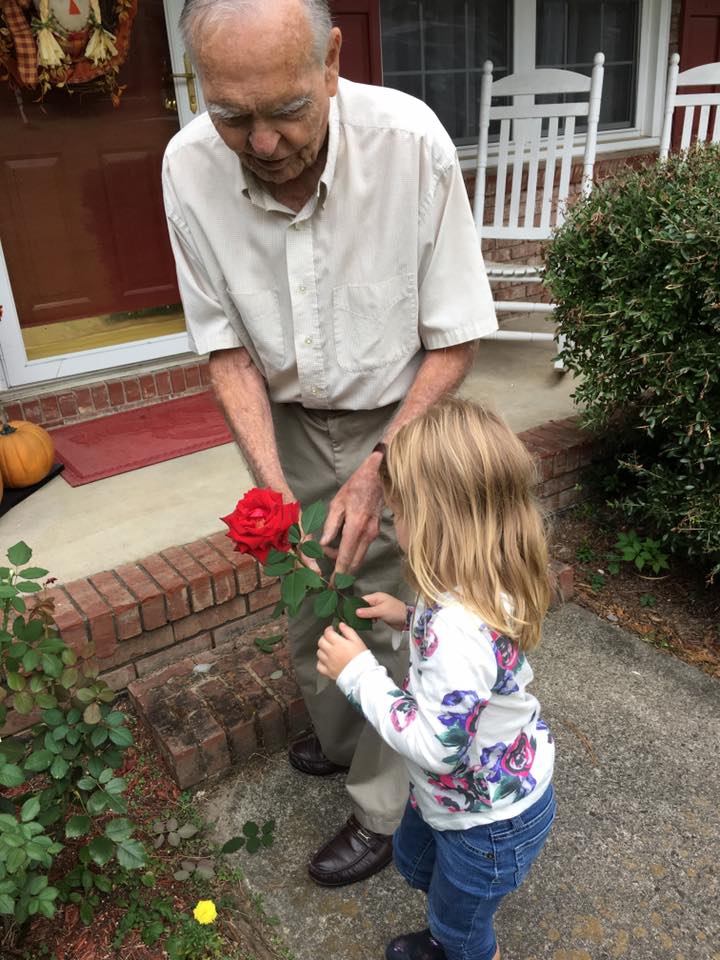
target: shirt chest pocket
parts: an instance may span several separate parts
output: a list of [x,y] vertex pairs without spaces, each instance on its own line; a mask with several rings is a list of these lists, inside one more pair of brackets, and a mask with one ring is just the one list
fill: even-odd
[[227,292],[238,310],[242,322],[260,359],[265,367],[265,373],[270,374],[283,368],[286,356],[284,332],[278,294],[276,290],[238,291],[228,288]]
[[411,274],[401,274],[375,284],[339,286],[333,289],[333,320],[335,347],[338,366],[346,372],[363,372],[389,365],[416,353],[420,346],[417,318],[417,293],[415,277]]

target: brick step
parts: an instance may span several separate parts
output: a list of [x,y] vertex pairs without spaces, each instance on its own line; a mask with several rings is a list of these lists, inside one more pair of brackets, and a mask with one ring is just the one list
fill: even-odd
[[[305,704],[291,671],[286,640],[275,645],[271,654],[262,653],[249,636],[244,636],[217,649],[188,657],[129,685],[128,692],[139,717],[145,721],[178,786],[184,789],[226,773],[256,753],[272,754],[311,728]],[[274,623],[254,633],[263,637],[278,630],[278,624]]]

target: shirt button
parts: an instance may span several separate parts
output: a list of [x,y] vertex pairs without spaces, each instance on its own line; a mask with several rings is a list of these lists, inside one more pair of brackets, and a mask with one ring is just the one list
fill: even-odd
[[299,230],[303,229],[304,223],[305,222],[295,222],[293,225],[295,230]]
[[313,396],[317,396],[320,392],[318,388],[317,387],[313,387],[311,391],[311,392]]
[[305,344],[309,346],[312,345],[313,342],[311,337],[306,337],[304,341]]
[[299,286],[298,290],[300,294],[305,294],[306,292],[306,288],[304,285],[300,285],[302,286]]

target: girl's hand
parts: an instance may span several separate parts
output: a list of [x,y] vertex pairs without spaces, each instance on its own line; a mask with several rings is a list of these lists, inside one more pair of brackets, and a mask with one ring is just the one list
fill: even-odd
[[356,614],[360,619],[380,619],[388,625],[393,630],[402,631],[405,627],[407,608],[404,602],[385,593],[378,592],[362,597],[369,606],[357,609]]
[[330,626],[327,627],[318,643],[317,670],[320,674],[335,681],[348,663],[367,649],[357,632],[344,623],[339,623],[339,633]]

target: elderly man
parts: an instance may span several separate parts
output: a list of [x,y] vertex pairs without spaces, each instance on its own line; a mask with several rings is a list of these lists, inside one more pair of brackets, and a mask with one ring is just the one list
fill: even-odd
[[[383,519],[378,468],[385,443],[399,427],[461,382],[471,362],[473,342],[497,326],[455,147],[430,109],[400,92],[338,80],[341,32],[333,27],[325,0],[187,0],[180,25],[196,63],[209,112],[183,128],[167,148],[163,176],[165,203],[190,339],[197,353],[209,353],[213,386],[257,482],[305,504],[323,498],[330,505],[321,541],[339,571],[357,570],[360,591],[402,591],[398,555],[388,518]],[[291,656],[316,732],[290,749],[291,764],[308,775],[324,775],[346,770],[352,816],[310,862],[310,875],[320,884],[336,886],[367,878],[390,862],[392,833],[403,811],[408,787],[402,763],[333,687],[319,688],[315,668],[316,643],[322,629],[309,610],[290,625]],[[369,643],[398,682],[406,673],[407,652],[395,650],[388,631],[376,626]]]

